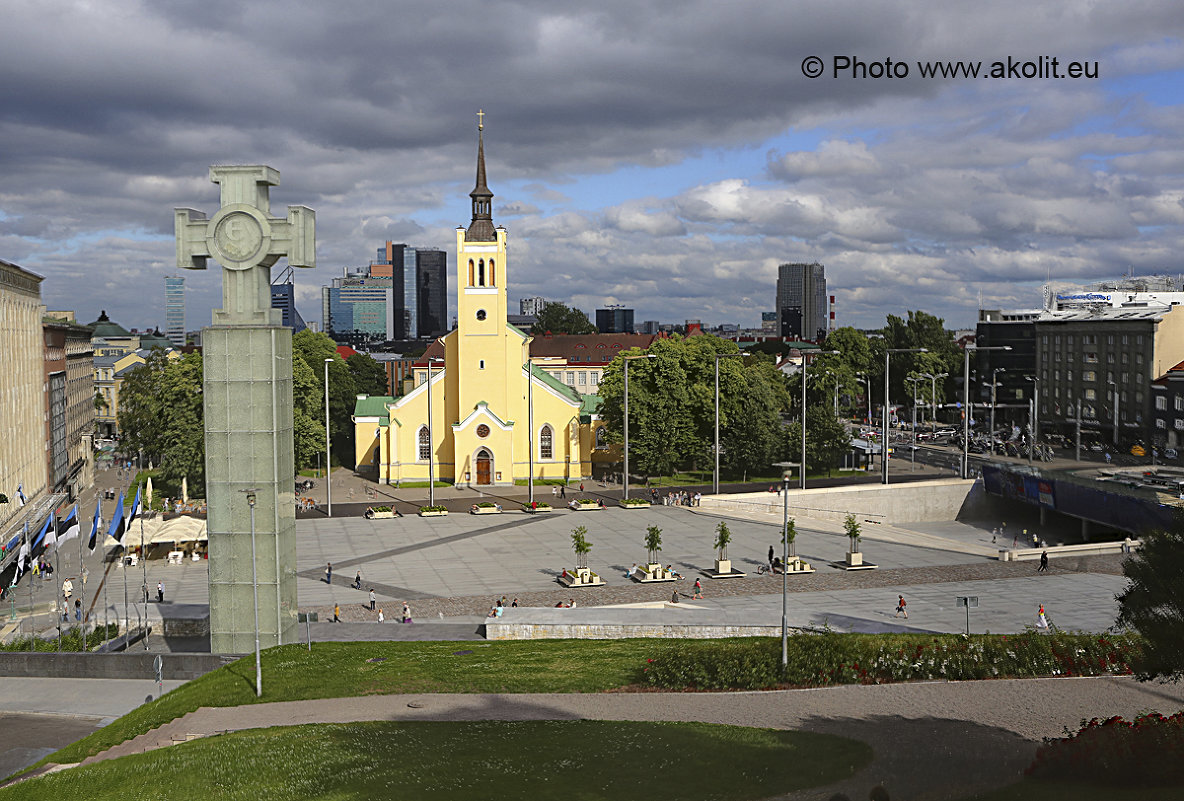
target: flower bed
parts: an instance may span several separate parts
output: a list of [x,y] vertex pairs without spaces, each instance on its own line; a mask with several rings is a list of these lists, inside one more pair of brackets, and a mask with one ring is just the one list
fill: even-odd
[[621,508],[647,508],[651,506],[650,502],[643,499],[631,498],[620,501]]
[[533,508],[530,504],[523,504],[523,511],[528,513],[545,512],[552,512],[552,506],[548,503],[540,502],[536,502]]
[[1041,676],[1126,675],[1132,672],[1130,664],[1142,647],[1136,635],[1105,637],[1081,634],[1042,635],[1031,632],[1018,635],[908,635],[796,634],[790,637],[788,667],[784,680],[781,675],[780,642],[776,639],[746,639],[684,642],[660,653],[643,668],[646,683],[670,689],[759,689],[785,685],[820,686],[840,684],[874,684],[916,680],[961,680]]
[[1025,774],[1033,778],[1121,786],[1176,786],[1184,784],[1184,711],[1168,717],[1155,713],[1142,714],[1131,722],[1119,717],[1082,721],[1080,729],[1074,733],[1066,731],[1067,737],[1060,739],[1047,739]]
[[473,504],[470,509],[470,514],[500,514],[502,511],[502,507],[495,503],[487,501]]
[[446,516],[448,512],[447,508],[443,506],[425,506],[420,507],[419,516],[423,517],[440,516]]

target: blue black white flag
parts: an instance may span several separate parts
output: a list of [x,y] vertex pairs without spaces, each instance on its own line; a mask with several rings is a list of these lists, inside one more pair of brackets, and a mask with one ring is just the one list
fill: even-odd
[[92,529],[88,545],[88,553],[93,554],[97,546],[97,535],[102,526],[101,507],[101,499],[99,499],[96,508],[92,524]]
[[80,528],[77,505],[75,505],[68,515],[63,519],[59,519],[56,524],[57,541],[59,546],[64,542],[80,535]]
[[19,502],[19,506],[22,507],[27,504],[27,498],[23,492],[23,483],[18,483],[18,487],[16,492]]
[[28,525],[26,521],[24,540],[18,553],[16,575],[15,573],[14,582],[18,580],[28,567],[28,563],[31,551],[28,538]]
[[126,527],[126,521],[124,517],[124,508],[123,495],[120,494],[115,512],[112,519],[110,527],[108,531],[108,535],[122,544],[122,540]]
[[134,522],[139,518],[141,511],[141,492],[142,488],[138,486],[137,489],[137,493],[133,502],[131,510],[126,523],[126,530],[130,530]]
[[[50,531],[53,521],[53,516],[51,515],[46,518],[44,525],[37,536],[33,541],[32,548],[36,548],[42,544],[42,542]],[[54,539],[56,542],[56,533]]]

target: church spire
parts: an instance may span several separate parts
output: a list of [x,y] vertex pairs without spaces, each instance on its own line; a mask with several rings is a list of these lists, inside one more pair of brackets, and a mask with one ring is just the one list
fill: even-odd
[[491,202],[494,194],[487,188],[483,143],[483,110],[478,111],[478,128],[479,134],[478,147],[476,186],[470,194],[472,201],[472,220],[466,234],[466,240],[488,242],[497,240],[491,216]]

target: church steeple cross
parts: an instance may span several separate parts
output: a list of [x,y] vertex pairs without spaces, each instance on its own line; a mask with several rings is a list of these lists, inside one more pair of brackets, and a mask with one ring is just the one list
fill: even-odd
[[486,114],[480,108],[477,114],[478,118],[478,127],[479,131],[483,129],[483,116]]

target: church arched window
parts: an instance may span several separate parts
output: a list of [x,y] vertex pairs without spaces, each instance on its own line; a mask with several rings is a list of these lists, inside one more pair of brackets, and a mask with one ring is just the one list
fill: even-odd
[[596,430],[595,439],[595,447],[598,449],[603,449],[607,448],[607,441],[606,428],[602,426]]
[[486,286],[485,277],[485,265],[484,258],[478,261],[477,284],[479,286]]
[[428,461],[430,458],[431,446],[429,436],[429,431],[427,426],[422,426],[418,433],[418,459],[421,461]]
[[540,432],[539,441],[540,459],[553,459],[553,431],[549,425],[544,425]]
[[489,264],[489,273],[488,277],[490,286],[496,286],[495,269],[495,261],[492,259],[490,259]]
[[471,258],[468,262],[468,269],[469,273],[468,278],[468,286],[474,286],[475,268],[474,262]]

